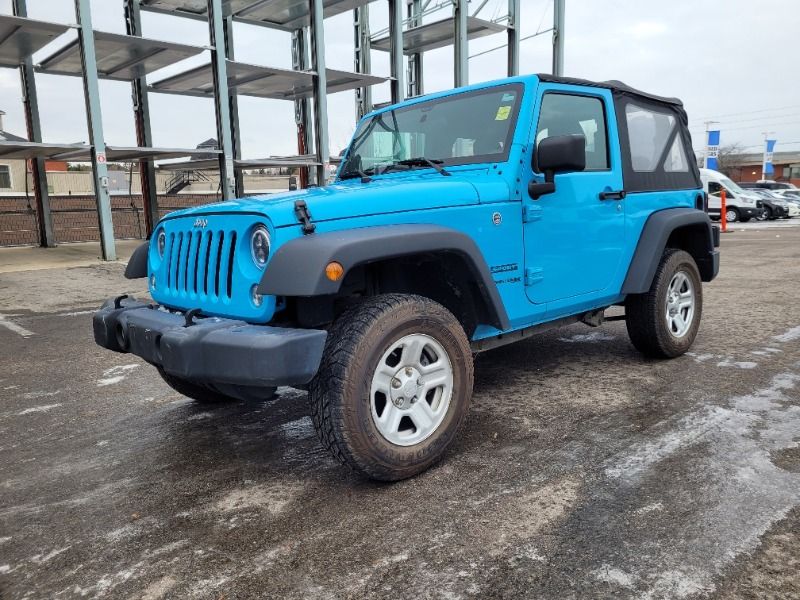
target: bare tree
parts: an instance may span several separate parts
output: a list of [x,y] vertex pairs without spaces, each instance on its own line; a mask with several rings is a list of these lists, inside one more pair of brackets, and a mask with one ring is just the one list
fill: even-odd
[[738,170],[741,166],[741,158],[744,153],[744,146],[739,142],[719,147],[717,159],[717,170],[732,178],[738,174]]

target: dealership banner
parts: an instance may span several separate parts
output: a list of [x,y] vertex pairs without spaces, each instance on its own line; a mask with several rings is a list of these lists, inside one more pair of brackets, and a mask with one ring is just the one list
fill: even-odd
[[766,140],[764,156],[763,163],[763,172],[764,176],[774,174],[773,157],[774,147],[776,143],[776,140]]
[[717,160],[720,140],[720,130],[715,130],[711,131],[708,131],[707,142],[705,157],[705,168],[717,170],[718,166]]

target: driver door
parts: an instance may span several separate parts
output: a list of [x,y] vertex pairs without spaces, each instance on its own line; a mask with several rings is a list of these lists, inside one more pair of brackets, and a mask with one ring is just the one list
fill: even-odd
[[[623,251],[625,218],[624,199],[612,194],[623,190],[623,180],[613,101],[609,90],[544,84],[539,87],[534,132],[536,145],[546,137],[579,134],[586,138],[586,169],[581,172],[558,174],[555,178],[556,192],[541,196],[537,201],[526,197],[524,232],[527,296],[532,303],[556,303],[549,310],[590,300],[610,285],[618,271]],[[543,176],[532,171],[532,179],[541,183]],[[611,193],[611,197],[601,196],[602,192]]]

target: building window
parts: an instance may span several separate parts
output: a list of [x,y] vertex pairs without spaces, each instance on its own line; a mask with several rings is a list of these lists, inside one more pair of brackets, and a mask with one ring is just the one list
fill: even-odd
[[12,187],[11,182],[11,178],[10,167],[7,165],[0,165],[0,189],[9,189]]

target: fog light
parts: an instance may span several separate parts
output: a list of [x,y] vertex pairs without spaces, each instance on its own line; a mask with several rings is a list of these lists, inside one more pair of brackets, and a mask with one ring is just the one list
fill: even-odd
[[251,301],[255,307],[260,307],[263,302],[263,295],[259,294],[257,290],[259,284],[256,284],[251,287]]
[[342,265],[336,261],[332,261],[327,265],[325,269],[325,273],[328,279],[335,282],[342,278],[344,273],[344,269]]
[[153,290],[157,289],[156,288],[156,279],[155,275],[151,275],[150,278],[150,285]]

